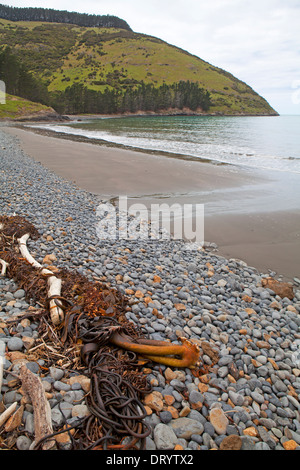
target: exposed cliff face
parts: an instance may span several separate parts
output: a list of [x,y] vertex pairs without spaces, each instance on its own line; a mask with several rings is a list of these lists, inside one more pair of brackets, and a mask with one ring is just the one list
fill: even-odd
[[[50,94],[62,93],[73,85],[81,85],[88,90],[103,93],[108,90],[121,96],[143,85],[149,85],[156,87],[177,83],[181,81],[198,83],[200,87],[209,92],[211,100],[208,114],[243,115],[277,115],[276,111],[259,95],[249,86],[224,70],[220,69],[185,51],[156,38],[124,29],[93,27],[85,27],[68,24],[37,22],[28,21],[14,22],[2,19],[0,23],[0,44],[10,46],[26,69],[42,82],[46,84]],[[55,100],[52,104],[55,108]],[[77,109],[75,113],[81,112]]]

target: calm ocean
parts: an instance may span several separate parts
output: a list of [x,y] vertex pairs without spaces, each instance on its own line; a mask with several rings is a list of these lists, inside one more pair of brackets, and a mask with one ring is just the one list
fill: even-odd
[[261,169],[267,169],[300,174],[300,115],[292,116],[284,115],[277,117],[225,117],[203,116],[159,116],[86,119],[81,121],[61,124],[49,124],[34,126],[65,133],[94,139],[98,139],[135,148],[172,153],[185,158],[190,157]]

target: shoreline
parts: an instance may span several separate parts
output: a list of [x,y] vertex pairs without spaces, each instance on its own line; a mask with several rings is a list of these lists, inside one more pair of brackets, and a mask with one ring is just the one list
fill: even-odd
[[62,122],[66,120],[81,119],[81,120],[90,119],[108,118],[131,117],[175,116],[183,116],[226,117],[277,117],[281,115],[278,112],[274,111],[274,113],[244,113],[240,112],[234,113],[218,112],[200,112],[189,110],[183,111],[185,110],[172,110],[174,111],[167,110],[159,112],[144,111],[133,113],[128,112],[120,114],[76,114],[72,115],[64,114],[60,115],[53,110],[53,113],[46,113],[42,119],[40,115],[25,115],[22,117],[13,118],[5,117],[0,118],[0,123],[7,122],[14,124],[32,122],[32,123],[41,121],[45,123],[53,121],[56,122]]
[[251,169],[191,159],[177,158],[175,154],[168,158],[160,152],[147,152],[141,149],[125,148],[115,145],[76,139],[68,135],[59,136],[54,133],[37,132],[33,129],[10,125],[1,128],[19,139],[19,144],[25,153],[59,176],[74,183],[83,190],[110,199],[123,195],[127,196],[129,201],[144,203],[147,207],[154,203],[200,203],[205,205],[205,240],[218,244],[218,254],[227,258],[239,258],[262,272],[274,271],[285,279],[291,280],[295,277],[299,278],[300,252],[299,218],[300,212],[297,208],[284,207],[284,200],[280,196],[275,175]]

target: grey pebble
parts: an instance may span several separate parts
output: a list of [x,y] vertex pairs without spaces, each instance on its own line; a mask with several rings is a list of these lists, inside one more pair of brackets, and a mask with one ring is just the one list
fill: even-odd
[[170,426],[167,425],[162,423],[160,423],[155,426],[154,433],[154,442],[158,450],[173,449],[174,449],[175,446],[177,442],[177,437],[175,433]]
[[22,435],[17,438],[16,443],[17,449],[20,450],[24,451],[25,450],[29,450],[30,446],[31,446],[32,442],[27,436],[23,435]]
[[49,368],[50,376],[56,381],[60,381],[60,380],[64,375],[64,370],[57,368],[52,366],[52,367]]
[[55,389],[59,391],[63,391],[67,392],[71,390],[71,386],[70,385],[60,381],[56,380],[53,385]]
[[25,297],[25,291],[23,289],[19,289],[15,291],[13,295],[14,298],[17,299],[23,299],[21,298]]
[[17,337],[13,337],[9,339],[7,343],[7,346],[10,351],[19,351],[23,349],[24,344],[21,338]]

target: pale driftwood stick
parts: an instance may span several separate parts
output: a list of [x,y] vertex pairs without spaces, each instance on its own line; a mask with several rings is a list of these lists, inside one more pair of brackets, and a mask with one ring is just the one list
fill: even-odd
[[8,407],[0,416],[0,427],[6,422],[9,417],[13,414],[16,409],[17,405],[17,402],[14,402],[13,404]]
[[10,265],[5,261],[1,259],[0,260],[0,264],[2,265],[1,276],[5,276],[7,267]]
[[[46,398],[44,389],[41,381],[39,377],[31,372],[24,364],[20,370],[20,377],[22,384],[22,388],[26,394],[30,399],[33,406],[34,412],[35,440],[36,443],[45,437],[52,434],[53,432],[51,416],[51,409],[48,401]],[[45,441],[42,445],[42,450],[51,450],[56,446],[55,439],[53,438]]]
[[[53,296],[60,296],[61,292],[61,280],[54,276],[52,272],[44,267],[39,263],[35,260],[29,252],[27,246],[27,241],[30,235],[26,234],[18,239],[19,247],[21,253],[24,258],[28,261],[30,265],[36,268],[41,269],[41,274],[48,277],[48,287],[49,285],[48,296],[49,298]],[[60,324],[64,318],[64,314],[61,302],[57,300],[50,300],[49,304],[51,320],[56,325]]]

